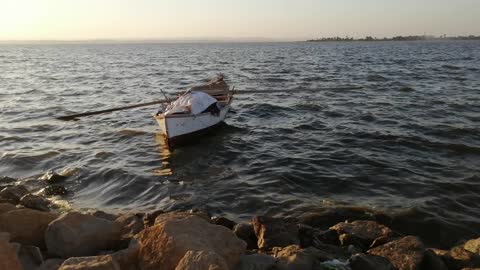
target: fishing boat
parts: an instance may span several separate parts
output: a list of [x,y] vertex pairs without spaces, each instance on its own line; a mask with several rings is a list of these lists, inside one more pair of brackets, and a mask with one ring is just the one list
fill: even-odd
[[214,79],[203,85],[193,87],[171,102],[161,110],[154,115],[154,117],[160,126],[161,132],[165,137],[169,145],[171,146],[186,142],[193,137],[204,134],[209,131],[219,126],[224,120],[230,108],[234,93],[234,89],[229,87],[224,80],[224,76],[220,75]]

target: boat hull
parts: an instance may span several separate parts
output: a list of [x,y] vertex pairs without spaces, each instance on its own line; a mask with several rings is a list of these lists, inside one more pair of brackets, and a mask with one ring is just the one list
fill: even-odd
[[229,110],[230,105],[225,105],[219,112],[217,116],[209,112],[203,113],[196,115],[156,115],[155,118],[159,125],[161,132],[168,140],[170,145],[177,144],[187,141],[189,138],[201,135],[220,125],[224,120]]

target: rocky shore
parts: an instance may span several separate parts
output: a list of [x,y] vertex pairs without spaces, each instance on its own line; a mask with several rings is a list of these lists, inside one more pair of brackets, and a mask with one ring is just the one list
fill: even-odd
[[426,246],[418,236],[401,234],[396,230],[389,228],[384,216],[367,214],[357,209],[345,208],[319,213],[306,213],[294,218],[280,218],[265,216],[254,216],[250,222],[237,223],[224,217],[211,216],[201,211],[173,212],[128,213],[114,214],[97,210],[84,212],[58,208],[47,198],[48,194],[62,195],[68,192],[59,184],[65,177],[51,172],[34,181],[42,181],[35,189],[28,188],[16,179],[5,177],[0,178],[0,270],[34,269],[43,270],[59,269],[64,270],[81,269],[124,270],[149,269],[174,270],[321,270],[383,270],[392,269],[443,270],[480,269],[480,238],[462,242],[448,249],[443,250]]

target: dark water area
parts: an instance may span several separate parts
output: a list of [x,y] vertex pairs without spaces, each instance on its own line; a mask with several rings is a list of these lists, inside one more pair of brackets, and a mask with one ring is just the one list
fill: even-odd
[[[480,42],[439,42],[336,43],[130,44],[0,45],[0,175],[25,178],[41,174],[47,170],[66,171],[71,175],[64,184],[70,192],[66,198],[73,208],[99,208],[114,211],[165,209],[169,210],[197,208],[240,221],[256,215],[297,216],[302,213],[342,206],[362,207],[395,216],[404,233],[420,234],[429,244],[439,246],[450,245],[459,240],[480,235]],[[273,90],[269,93],[236,96],[225,124],[214,134],[187,146],[168,152],[157,134],[159,128],[151,115],[159,108],[149,107],[84,118],[75,122],[55,121],[55,116],[149,101],[163,98],[160,90],[177,93],[220,72],[224,73],[231,84],[242,90]],[[286,89],[318,89],[313,92],[274,92]],[[356,90],[325,89],[346,86],[364,87]]]

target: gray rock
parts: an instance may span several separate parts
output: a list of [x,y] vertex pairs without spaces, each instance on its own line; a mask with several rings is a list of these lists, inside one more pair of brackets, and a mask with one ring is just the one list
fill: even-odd
[[49,253],[65,258],[76,256],[84,256],[95,255],[100,251],[113,249],[119,243],[121,234],[121,226],[117,223],[89,215],[76,212],[70,212],[63,215],[49,224],[45,234],[46,245]]
[[[396,270],[396,269],[391,263],[388,259],[385,258],[380,256],[370,255],[369,255],[361,253],[355,255],[350,258],[349,263],[350,266],[352,270]],[[434,269],[436,268],[431,268]]]
[[277,259],[274,257],[264,254],[259,253],[257,254],[247,255],[243,255],[241,256],[239,264],[236,266],[235,270],[267,270],[271,269],[276,265]]
[[248,223],[239,223],[238,225],[237,223],[233,229],[234,234],[239,238],[243,240],[247,243],[247,249],[251,250],[256,249],[258,249],[258,245],[257,242],[258,240],[255,234],[255,232],[253,228],[253,225]]
[[58,270],[64,261],[63,259],[47,259],[49,260],[45,260],[36,270]]
[[21,246],[18,255],[20,262],[22,265],[24,270],[36,269],[38,267],[43,263],[43,257],[39,248],[34,246]]
[[425,248],[423,244],[417,237],[411,236],[407,236],[402,238],[369,250],[368,253],[374,255],[381,256],[387,258],[394,266],[400,270],[415,269],[420,269],[421,264],[424,258]]
[[256,235],[258,240],[258,247],[261,249],[270,249],[274,247],[285,247],[291,245],[299,245],[298,232],[298,228],[294,223],[286,221],[284,219],[262,216],[255,216],[252,220],[252,224]]
[[235,222],[228,219],[224,217],[212,217],[210,222],[213,224],[218,225],[220,225],[229,228],[230,230],[234,230],[233,229],[236,224]]
[[36,210],[48,212],[49,210],[48,206],[50,205],[50,201],[49,201],[45,198],[44,197],[32,194],[26,194],[21,198],[19,203],[27,208],[36,209]]
[[29,193],[29,192],[27,188],[21,185],[17,185],[13,186],[10,186],[5,188],[0,191],[0,202],[16,204],[20,201],[20,198]]

